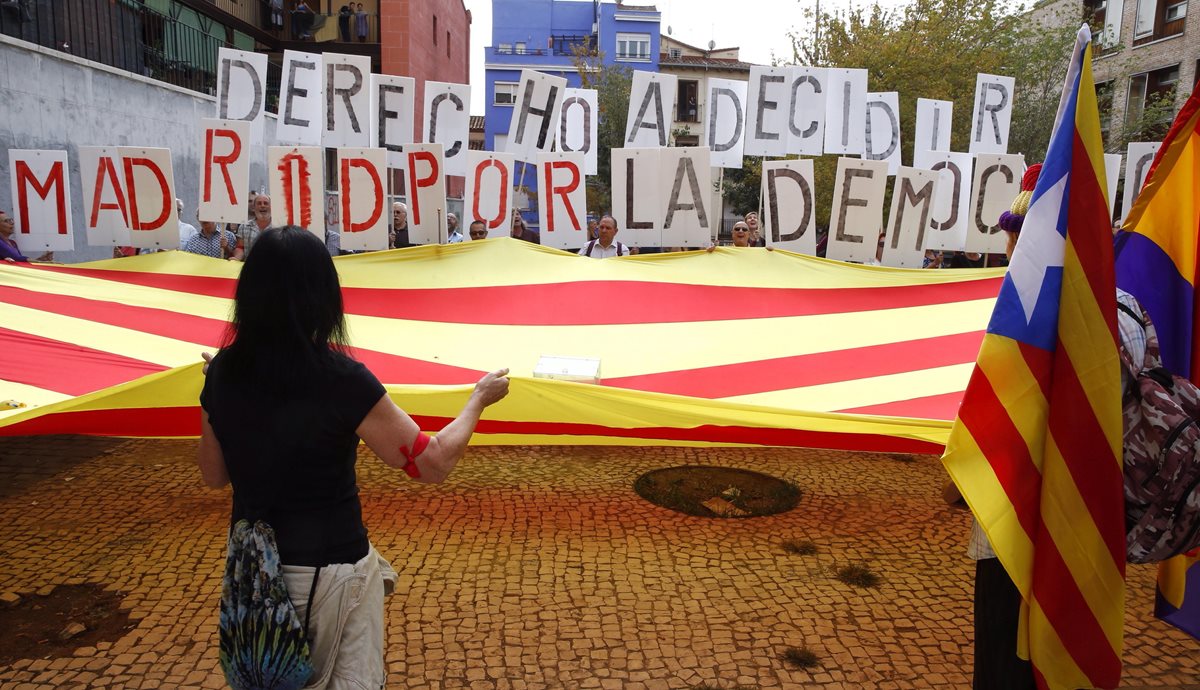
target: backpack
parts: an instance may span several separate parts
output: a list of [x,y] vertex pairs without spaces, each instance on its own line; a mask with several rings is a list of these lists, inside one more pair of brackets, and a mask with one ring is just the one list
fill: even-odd
[[1127,560],[1135,564],[1161,561],[1200,547],[1200,424],[1200,389],[1188,379],[1174,375],[1162,366],[1156,331],[1147,314],[1140,316],[1133,310],[1118,301],[1119,309],[1135,319],[1146,331],[1145,361],[1135,366],[1125,348],[1121,348],[1122,364],[1129,375],[1127,387],[1123,394],[1125,515],[1127,532]]
[[[598,241],[593,239],[588,242],[585,256],[590,258],[595,247]],[[617,256],[619,257],[624,255],[623,251],[625,246],[618,242],[616,243],[617,251]]]
[[219,662],[229,686],[235,690],[300,690],[314,673],[307,633],[319,567],[314,575],[305,620],[302,624],[290,599],[283,579],[279,553],[273,529],[263,521],[250,522],[245,519],[238,521],[230,533],[219,615]]

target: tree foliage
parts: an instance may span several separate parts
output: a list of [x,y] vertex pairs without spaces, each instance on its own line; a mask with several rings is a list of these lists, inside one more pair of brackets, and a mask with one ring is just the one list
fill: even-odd
[[587,188],[588,209],[603,213],[611,213],[612,206],[611,191],[611,149],[623,147],[632,82],[632,72],[626,67],[618,65],[604,65],[602,52],[591,50],[575,50],[572,61],[582,81],[582,89],[596,89],[598,106],[597,123],[597,175],[589,177]]

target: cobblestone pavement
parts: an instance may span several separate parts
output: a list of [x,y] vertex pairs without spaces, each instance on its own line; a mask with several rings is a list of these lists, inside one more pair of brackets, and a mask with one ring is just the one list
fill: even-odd
[[[364,451],[359,468],[365,518],[374,543],[400,573],[399,593],[387,600],[388,660],[392,687],[465,688],[968,688],[971,659],[971,564],[964,554],[970,517],[942,506],[938,496],[943,475],[936,458],[782,449],[576,448],[473,448],[446,484],[417,485]],[[195,442],[66,438],[0,440],[0,589],[30,597],[47,584],[96,583],[123,594],[137,626],[114,643],[76,649],[70,656],[22,660],[0,669],[2,688],[220,688],[215,629],[229,492],[204,489],[192,464]],[[796,510],[769,517],[715,520],[679,515],[645,502],[630,487],[644,471],[686,464],[707,464],[758,470],[799,484],[804,494]],[[1151,616],[1154,569],[1130,566],[1124,681],[1127,688],[1200,687],[1200,644]],[[883,578],[875,589],[858,589],[836,580],[834,569],[852,563],[864,564]],[[790,667],[779,657],[786,648],[806,646],[819,657],[820,667],[809,672]],[[779,546],[783,539],[811,539],[820,550],[810,557],[787,553]]]

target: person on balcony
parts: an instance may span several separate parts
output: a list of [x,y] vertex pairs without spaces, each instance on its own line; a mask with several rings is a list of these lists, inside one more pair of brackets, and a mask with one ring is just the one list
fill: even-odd
[[343,5],[339,11],[338,17],[339,37],[342,42],[352,42],[350,24],[353,13],[351,9],[350,5]]
[[369,33],[368,22],[368,16],[361,2],[357,4],[357,11],[355,15],[356,21],[357,34],[359,42],[366,42]]

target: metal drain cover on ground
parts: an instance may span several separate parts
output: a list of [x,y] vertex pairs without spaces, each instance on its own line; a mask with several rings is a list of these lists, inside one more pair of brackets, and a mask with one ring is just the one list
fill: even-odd
[[644,499],[659,506],[689,515],[705,517],[758,517],[785,512],[795,507],[800,499],[800,489],[786,481],[757,472],[742,469],[710,466],[682,466],[651,471],[638,478],[633,489]]

